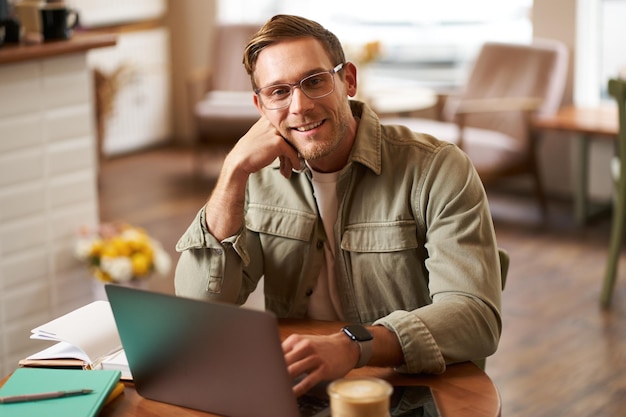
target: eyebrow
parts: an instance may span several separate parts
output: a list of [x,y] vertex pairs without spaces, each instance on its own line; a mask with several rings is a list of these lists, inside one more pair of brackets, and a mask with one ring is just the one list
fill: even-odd
[[[315,68],[308,71],[303,74],[301,74],[295,83],[299,83],[301,80],[311,75],[329,71],[322,68],[319,67]],[[258,86],[259,89],[276,85],[281,85],[294,84],[294,83],[290,83],[286,81],[277,80],[263,85]],[[257,85],[259,85],[258,82]]]

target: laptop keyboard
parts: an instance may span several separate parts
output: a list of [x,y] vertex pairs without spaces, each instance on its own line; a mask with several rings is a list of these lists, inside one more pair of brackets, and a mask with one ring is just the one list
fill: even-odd
[[317,417],[330,416],[329,400],[326,398],[321,398],[317,396],[309,395],[304,395],[298,398],[298,405],[301,417]]

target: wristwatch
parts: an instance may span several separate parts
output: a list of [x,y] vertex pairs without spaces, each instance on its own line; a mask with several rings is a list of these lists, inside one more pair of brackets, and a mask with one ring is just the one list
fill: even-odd
[[365,366],[369,361],[372,354],[373,336],[365,327],[359,324],[351,324],[342,328],[342,331],[352,340],[359,344],[358,345],[360,350],[360,356],[355,368],[359,368]]

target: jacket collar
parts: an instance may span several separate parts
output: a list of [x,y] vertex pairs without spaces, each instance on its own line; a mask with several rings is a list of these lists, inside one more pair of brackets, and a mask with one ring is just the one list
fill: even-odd
[[350,103],[353,115],[358,118],[360,118],[353,147],[349,158],[349,162],[358,162],[369,168],[377,175],[381,174],[382,158],[382,153],[381,149],[382,143],[382,128],[378,117],[372,109],[365,103],[358,101],[351,100]]

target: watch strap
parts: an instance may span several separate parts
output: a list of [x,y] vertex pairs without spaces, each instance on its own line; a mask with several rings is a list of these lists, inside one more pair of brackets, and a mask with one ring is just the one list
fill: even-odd
[[373,339],[365,341],[357,341],[360,351],[360,355],[359,360],[354,368],[359,368],[365,366],[369,361],[372,355]]
[[360,354],[359,359],[355,367],[358,368],[365,366],[369,361],[372,355],[373,345],[373,338],[370,332],[361,324],[352,324],[342,328],[342,332],[353,341],[358,344]]

